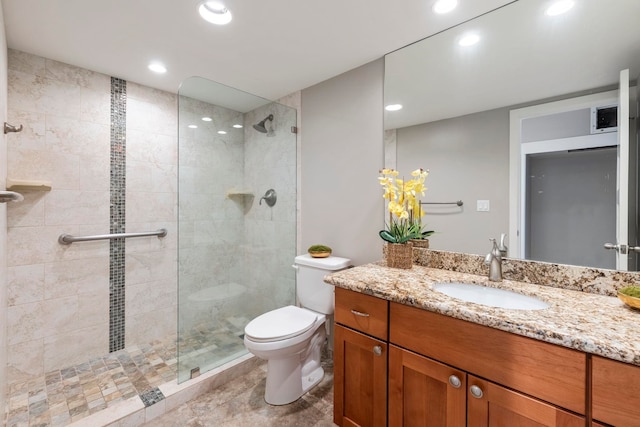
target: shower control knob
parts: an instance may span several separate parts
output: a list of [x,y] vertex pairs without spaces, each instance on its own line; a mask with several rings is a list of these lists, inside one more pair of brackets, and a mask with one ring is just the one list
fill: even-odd
[[277,199],[277,195],[275,190],[274,189],[270,189],[265,192],[265,193],[263,197],[259,200],[259,205],[263,205],[262,204],[263,199],[269,207],[273,207],[276,203]]
[[382,347],[380,346],[374,346],[373,349],[373,353],[377,356],[381,356],[382,354]]

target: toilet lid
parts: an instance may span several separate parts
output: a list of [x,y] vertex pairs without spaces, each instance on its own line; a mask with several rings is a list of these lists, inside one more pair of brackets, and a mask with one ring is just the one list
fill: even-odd
[[287,306],[263,314],[250,321],[245,328],[245,335],[254,341],[275,341],[290,338],[301,334],[312,328],[318,316],[310,311],[294,306]]

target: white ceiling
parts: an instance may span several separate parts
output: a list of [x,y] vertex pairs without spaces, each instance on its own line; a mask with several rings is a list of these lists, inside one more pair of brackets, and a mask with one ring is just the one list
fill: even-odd
[[[406,0],[391,2],[387,0],[328,0],[322,1],[288,0],[254,1],[226,0],[227,5],[233,14],[234,20],[227,26],[214,26],[201,19],[197,12],[198,0],[2,0],[7,38],[9,47],[171,92],[177,92],[181,81],[192,76],[200,76],[269,99],[275,99],[310,86],[381,57],[387,53],[507,3],[512,0],[459,0],[460,6],[451,15],[439,16],[430,11],[435,0]],[[154,59],[166,64],[169,72],[160,76],[147,71],[147,65]]]

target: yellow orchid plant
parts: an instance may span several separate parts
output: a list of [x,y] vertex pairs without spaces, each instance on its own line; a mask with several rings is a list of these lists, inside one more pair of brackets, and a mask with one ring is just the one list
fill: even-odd
[[384,240],[391,243],[405,243],[412,239],[422,239],[431,235],[435,231],[422,231],[422,218],[425,214],[421,207],[419,196],[423,196],[427,188],[423,184],[429,172],[422,169],[414,170],[411,174],[413,178],[407,181],[398,178],[399,172],[393,169],[381,169],[378,179],[384,191],[383,197],[387,200],[387,208],[389,212],[389,222],[386,229],[379,232],[380,237]]

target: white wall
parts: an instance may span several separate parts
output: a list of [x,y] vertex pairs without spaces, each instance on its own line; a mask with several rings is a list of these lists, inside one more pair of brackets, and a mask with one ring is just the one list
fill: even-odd
[[383,226],[384,207],[381,189],[377,179],[379,170],[383,165],[383,83],[384,63],[382,58],[302,91],[303,134],[301,160],[301,235],[302,252],[312,244],[326,244],[333,248],[335,255],[350,258],[357,265],[382,259],[382,241],[377,234]]
[[[7,347],[7,284],[6,280],[7,274],[6,256],[7,244],[7,227],[6,204],[0,204],[0,416],[4,416],[5,408],[6,385]],[[0,122],[6,121],[7,113],[7,52],[2,5],[0,2]],[[6,137],[3,133],[0,139],[0,189],[5,189],[5,183],[7,163],[7,154]]]

